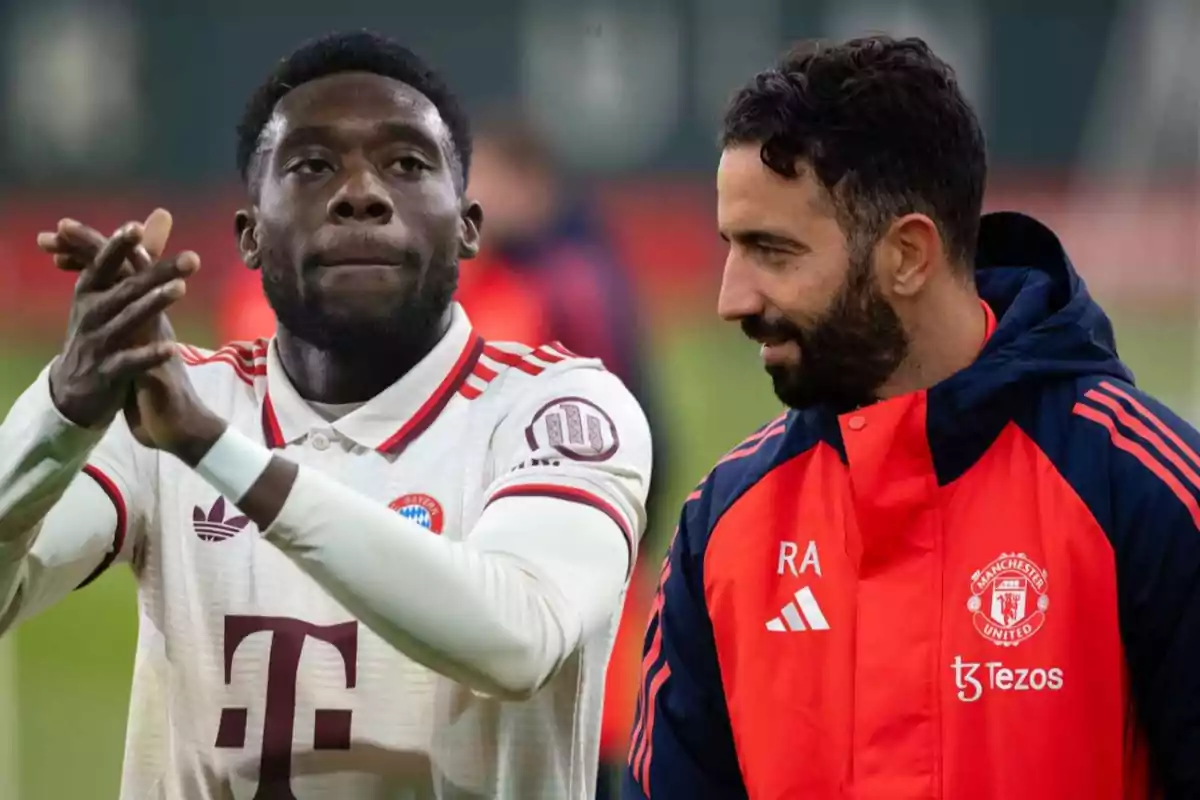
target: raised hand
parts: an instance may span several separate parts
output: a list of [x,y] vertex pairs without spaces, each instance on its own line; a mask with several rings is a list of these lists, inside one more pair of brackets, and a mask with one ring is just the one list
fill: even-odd
[[62,414],[83,427],[104,427],[125,404],[134,378],[172,359],[176,346],[162,312],[182,297],[186,290],[185,280],[199,269],[199,257],[189,252],[151,264],[148,245],[160,252],[170,228],[170,216],[151,216],[151,227],[135,222],[124,225],[108,240],[85,226],[70,222],[61,223],[56,234],[40,234],[38,244],[54,254],[59,267],[78,271],[66,342],[50,371],[51,396]]
[[[175,356],[175,337],[163,310],[182,295],[183,279],[199,269],[199,257],[189,252],[151,264],[164,252],[172,224],[169,213],[157,209],[140,228],[140,245],[114,252],[118,238],[138,232],[137,222],[123,227],[110,239],[75,221],[62,220],[56,233],[39,235],[39,247],[54,254],[56,264],[62,269],[80,272],[80,282],[91,272],[98,271],[97,286],[117,281],[108,291],[119,292],[123,286],[149,287],[147,296],[165,293],[172,297],[156,304],[140,298],[134,303],[147,302],[145,315],[139,311],[124,333],[126,352],[152,349],[157,356],[140,369],[132,369],[122,382],[114,381],[116,408],[122,408],[133,436],[144,446],[169,451],[194,466],[225,428],[225,423],[213,414],[195,392],[183,363]],[[141,291],[130,287],[129,293]]]
[[[81,272],[89,266],[109,239],[94,229],[72,219],[62,219],[54,232],[40,232],[36,241],[40,248],[53,255],[56,266],[65,271]],[[161,257],[165,251],[173,223],[172,215],[166,209],[158,208],[151,212],[143,224],[143,235],[140,247],[135,247],[133,253],[134,258],[121,264],[114,278],[114,282],[129,276]]]

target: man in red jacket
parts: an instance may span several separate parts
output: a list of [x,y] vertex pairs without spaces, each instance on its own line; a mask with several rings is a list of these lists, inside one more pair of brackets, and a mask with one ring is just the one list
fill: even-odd
[[661,579],[644,642],[643,673],[624,789],[626,798],[779,798],[887,800],[1179,800],[1200,798],[1200,434],[1139,389],[1117,355],[1110,322],[1090,296],[1053,233],[1034,220],[1011,212],[980,217],[987,161],[980,126],[947,67],[920,40],[877,37],[793,53],[746,85],[728,107],[718,181],[718,225],[729,246],[718,310],[756,340],[778,396],[791,408],[724,457],[687,501]]

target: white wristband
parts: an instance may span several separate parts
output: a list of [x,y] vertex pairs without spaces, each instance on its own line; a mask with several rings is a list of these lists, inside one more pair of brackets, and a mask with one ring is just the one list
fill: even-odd
[[197,465],[195,471],[235,505],[242,499],[265,470],[273,457],[271,451],[251,440],[230,425]]

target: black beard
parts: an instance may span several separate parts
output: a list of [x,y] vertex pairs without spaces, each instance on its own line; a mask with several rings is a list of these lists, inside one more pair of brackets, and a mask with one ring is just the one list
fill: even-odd
[[800,350],[800,364],[768,367],[776,395],[785,405],[798,409],[824,404],[839,414],[877,401],[879,389],[894,373],[908,354],[908,340],[898,316],[874,285],[868,260],[852,263],[848,278],[827,312],[811,324],[803,325],[787,320],[768,322],[759,316],[742,320],[743,331],[753,338],[773,338],[797,342]]
[[300,289],[300,277],[290,263],[277,270],[267,266],[280,255],[264,247],[262,254],[262,288],[280,326],[291,335],[321,351],[339,353],[360,359],[371,354],[408,353],[427,347],[433,342],[456,292],[459,272],[458,259],[452,258],[447,263],[429,268],[419,290],[386,318],[331,313],[321,308],[319,299],[304,296]]

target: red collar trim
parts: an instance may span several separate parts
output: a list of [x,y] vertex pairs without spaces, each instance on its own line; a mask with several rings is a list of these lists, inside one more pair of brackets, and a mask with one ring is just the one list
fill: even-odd
[[484,341],[482,335],[474,334],[468,341],[455,364],[442,382],[421,407],[399,430],[376,448],[378,452],[393,455],[397,455],[405,449],[409,443],[432,424],[471,373],[484,350]]
[[[439,385],[412,417],[396,432],[375,449],[379,452],[397,456],[418,436],[431,425],[469,377],[484,349],[484,338],[475,332],[469,338],[454,365]],[[264,442],[271,449],[281,449],[287,444],[269,393],[263,398],[261,420]]]
[[994,333],[997,326],[997,320],[993,310],[987,302],[981,299],[980,303],[985,314],[985,331],[982,345],[985,345]]
[[262,406],[262,425],[264,442],[269,449],[282,449],[286,444],[282,430],[272,403],[269,393],[264,395]]

